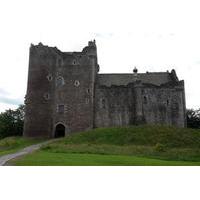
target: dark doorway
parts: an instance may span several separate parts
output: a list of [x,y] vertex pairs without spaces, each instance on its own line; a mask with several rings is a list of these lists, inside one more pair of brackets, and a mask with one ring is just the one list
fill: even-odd
[[55,138],[62,137],[66,136],[65,135],[65,126],[62,124],[58,124],[57,126],[56,124],[55,133]]

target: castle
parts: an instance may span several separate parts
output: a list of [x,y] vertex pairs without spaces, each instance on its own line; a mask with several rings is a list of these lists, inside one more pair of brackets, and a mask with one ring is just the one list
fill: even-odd
[[98,127],[109,127],[124,126],[140,124],[161,124],[182,127],[186,127],[186,114],[184,86],[184,81],[179,81],[174,70],[170,72],[154,72],[138,73],[136,67],[133,73],[125,74],[100,74],[97,56],[97,50],[95,41],[90,41],[86,47],[80,52],[62,52],[55,47],[48,47],[40,43],[37,45],[31,45],[30,49],[27,93],[25,97],[25,103],[26,107],[25,111],[24,136],[29,137],[61,137],[76,132],[87,130]]

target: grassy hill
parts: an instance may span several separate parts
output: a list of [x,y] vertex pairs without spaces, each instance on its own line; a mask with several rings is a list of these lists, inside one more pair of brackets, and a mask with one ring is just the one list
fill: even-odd
[[17,151],[18,150],[31,145],[34,144],[44,141],[43,139],[31,139],[25,138],[18,136],[14,137],[8,137],[0,140],[0,156],[4,156],[3,155],[12,153]]
[[109,128],[99,128],[84,132],[74,135],[67,137],[58,143],[73,144],[81,144],[85,143],[94,144],[101,144],[124,145],[155,145],[159,143],[163,144],[168,147],[200,147],[200,130],[195,129],[179,128],[174,127],[156,126],[149,126],[133,126],[129,127]]
[[85,132],[78,133],[59,140],[50,144],[46,145],[39,151],[14,161],[16,165],[35,165],[47,165],[200,165],[200,130],[182,128],[159,126],[146,126],[117,127],[119,128],[101,128],[95,129]]

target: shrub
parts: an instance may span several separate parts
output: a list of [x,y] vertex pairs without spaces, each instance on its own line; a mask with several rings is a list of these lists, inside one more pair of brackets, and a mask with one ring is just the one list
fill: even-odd
[[49,150],[53,148],[49,145],[42,145],[41,150]]
[[23,133],[24,114],[24,105],[20,105],[16,110],[10,110],[12,109],[7,110],[4,112],[0,113],[0,139],[3,138],[13,136],[21,136]]
[[165,145],[161,144],[162,143],[158,143],[154,146],[154,150],[158,152],[165,152],[166,148],[165,150]]
[[196,128],[200,129],[200,109],[196,110],[192,109],[187,109],[186,115],[187,117],[187,127],[192,128]]

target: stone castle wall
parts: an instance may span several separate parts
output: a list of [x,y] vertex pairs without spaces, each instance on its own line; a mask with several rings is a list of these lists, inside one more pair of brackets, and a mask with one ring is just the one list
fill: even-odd
[[[54,85],[50,84],[47,78],[50,71],[55,71],[54,67],[56,63],[56,55],[51,50],[44,47],[40,45],[36,46],[31,45],[30,49],[29,64],[28,80],[27,93],[25,98],[26,110],[25,114],[24,133],[25,136],[34,137],[48,137],[52,129],[52,125],[53,119],[52,114],[53,110],[54,96],[53,98]],[[51,95],[49,99],[45,98],[47,94]]]
[[97,53],[95,41],[89,43],[81,52],[62,52],[56,48],[45,46],[41,44],[37,45],[31,45],[30,50],[28,81],[27,92],[25,101],[26,107],[24,130],[24,136],[33,137],[55,137],[56,128],[59,123],[64,127],[65,135],[98,127],[106,127],[125,126],[137,124],[158,124],[173,125],[181,127],[185,127],[185,104],[184,81],[179,81],[174,70],[172,72],[146,73],[122,74],[98,74],[99,68],[97,58]]
[[185,115],[185,111],[184,82],[178,82],[174,85],[167,85],[158,86],[147,84],[143,84],[140,82],[133,84],[129,84],[125,86],[109,86],[111,87],[103,86],[96,86],[95,105],[95,127],[126,126],[132,124],[154,124],[175,126],[182,127],[186,127]]
[[88,47],[83,49],[83,52],[78,52],[64,53],[55,48],[48,47],[41,44],[35,46],[31,46],[30,51],[29,74],[27,91],[25,103],[26,103],[26,109],[24,131],[24,136],[29,136],[54,137],[54,134],[56,125],[60,123],[64,125],[66,134],[72,132],[76,132],[93,128],[93,109],[94,83],[98,68],[97,63],[96,48],[95,44],[91,43]]
[[185,101],[184,86],[184,82],[182,81],[183,82],[178,82],[171,85],[166,85],[158,87],[152,86],[145,86],[142,92],[143,100],[143,113],[145,121],[148,124],[160,124],[173,126],[184,127],[186,126],[185,111]]
[[94,126],[97,127],[107,127],[122,126],[126,126],[132,124],[134,124],[136,120],[135,117],[136,102],[135,93],[132,87],[120,86],[113,86],[109,87],[103,86],[98,86],[97,84],[95,91],[95,122]]

